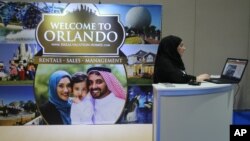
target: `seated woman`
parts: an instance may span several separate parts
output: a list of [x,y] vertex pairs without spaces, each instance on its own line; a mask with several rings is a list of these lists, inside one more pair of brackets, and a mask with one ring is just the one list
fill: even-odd
[[185,67],[183,62],[181,58],[186,48],[183,43],[181,38],[173,35],[171,35],[162,39],[159,45],[155,62],[154,73],[153,79],[153,83],[167,83],[165,82],[172,83],[187,83],[191,81],[195,81],[200,82],[211,77],[207,74],[203,74],[196,76],[190,75],[185,72]]

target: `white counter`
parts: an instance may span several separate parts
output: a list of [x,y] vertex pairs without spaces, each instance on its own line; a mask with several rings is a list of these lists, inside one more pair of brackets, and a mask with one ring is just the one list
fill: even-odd
[[153,135],[154,141],[229,141],[229,129],[232,122],[233,98],[234,91],[233,89],[233,85],[229,84],[216,84],[204,82],[199,86],[193,86],[186,84],[173,84],[169,85],[161,84],[153,84],[154,98],[153,128]]

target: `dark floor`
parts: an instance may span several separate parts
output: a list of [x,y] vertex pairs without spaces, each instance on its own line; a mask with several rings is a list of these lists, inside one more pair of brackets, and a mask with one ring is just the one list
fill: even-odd
[[250,125],[250,109],[248,110],[234,110],[233,113],[233,125]]

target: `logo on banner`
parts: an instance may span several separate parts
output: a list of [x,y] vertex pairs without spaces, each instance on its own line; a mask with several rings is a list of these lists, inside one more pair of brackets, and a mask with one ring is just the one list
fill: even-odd
[[123,27],[119,20],[119,15],[101,15],[90,10],[85,6],[81,6],[81,8],[67,13],[61,14],[43,14],[42,19],[38,26],[37,25],[36,36],[37,40],[43,49],[43,54],[73,55],[118,55],[119,49],[122,45],[125,39],[125,32]]

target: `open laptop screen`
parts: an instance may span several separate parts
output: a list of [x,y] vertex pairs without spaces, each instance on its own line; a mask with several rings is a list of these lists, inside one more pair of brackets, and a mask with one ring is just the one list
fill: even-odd
[[221,77],[226,78],[228,78],[236,80],[241,80],[242,77],[245,69],[247,65],[248,61],[247,59],[242,59],[228,58],[224,67]]

